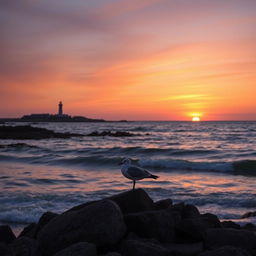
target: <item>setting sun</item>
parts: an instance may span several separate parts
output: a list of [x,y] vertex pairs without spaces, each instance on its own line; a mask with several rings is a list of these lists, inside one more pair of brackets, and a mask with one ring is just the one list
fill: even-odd
[[192,119],[193,122],[197,122],[200,121],[200,117],[196,116],[195,115]]

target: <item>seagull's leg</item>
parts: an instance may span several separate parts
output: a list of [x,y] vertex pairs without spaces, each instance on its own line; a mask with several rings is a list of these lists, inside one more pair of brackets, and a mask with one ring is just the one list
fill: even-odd
[[133,190],[135,190],[135,185],[136,181],[134,179],[133,181]]

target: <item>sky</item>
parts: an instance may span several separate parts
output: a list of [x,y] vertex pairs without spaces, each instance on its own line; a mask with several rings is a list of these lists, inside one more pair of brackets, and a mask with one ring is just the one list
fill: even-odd
[[194,116],[199,116],[203,120],[256,120],[256,0],[71,0],[0,0],[0,117],[18,117],[32,113],[56,113],[59,100],[63,101],[65,114],[112,120],[190,120]]

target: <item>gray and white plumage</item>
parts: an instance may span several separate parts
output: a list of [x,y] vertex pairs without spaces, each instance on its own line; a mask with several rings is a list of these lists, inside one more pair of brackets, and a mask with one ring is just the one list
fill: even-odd
[[151,178],[156,179],[159,177],[157,176],[152,174],[148,171],[147,170],[137,166],[131,164],[131,160],[129,158],[125,158],[121,163],[122,164],[121,171],[123,175],[127,178],[131,180],[133,180],[133,190],[135,187],[136,180],[141,180],[147,178]]

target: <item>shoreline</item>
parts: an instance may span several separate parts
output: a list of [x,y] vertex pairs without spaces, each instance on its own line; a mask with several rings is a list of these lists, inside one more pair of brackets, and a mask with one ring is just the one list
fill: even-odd
[[186,250],[190,253],[184,255],[196,255],[207,253],[212,253],[208,255],[216,255],[216,249],[228,253],[229,251],[246,252],[250,255],[254,256],[256,251],[256,226],[252,224],[242,227],[230,221],[221,222],[217,216],[211,213],[200,213],[195,205],[182,203],[173,204],[172,199],[168,198],[158,201],[153,201],[143,189],[136,189],[117,194],[94,201],[81,204],[71,208],[60,214],[45,212],[37,223],[31,224],[24,228],[17,238],[8,226],[4,225],[0,226],[2,249],[10,255],[20,254],[24,247],[33,252],[34,256],[67,255],[64,253],[72,253],[82,247],[85,251],[93,247],[94,255],[105,255],[114,252],[118,255],[128,256],[141,255],[159,255],[165,256],[173,254],[182,256]]

